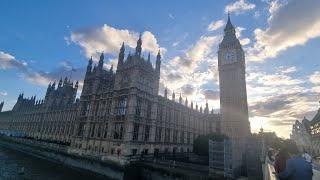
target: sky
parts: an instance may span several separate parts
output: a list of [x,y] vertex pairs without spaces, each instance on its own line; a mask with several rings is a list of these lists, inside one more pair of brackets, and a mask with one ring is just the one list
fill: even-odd
[[150,52],[152,61],[155,64],[155,56],[160,48],[162,59],[160,93],[162,95],[165,87],[188,100],[203,106],[207,100],[210,107],[219,112],[219,89],[217,59],[218,46],[221,41],[228,11],[246,55],[246,71],[247,89],[251,128],[253,132],[257,132],[262,127],[267,131],[275,131],[280,137],[289,137],[292,125],[297,120],[301,120],[305,115],[309,120],[313,117],[319,108],[320,78],[320,0],[210,0],[174,0],[149,1],[145,0],[135,1],[128,0],[116,1],[96,0],[92,1],[72,0],[65,1],[61,0],[49,1],[32,0],[28,1],[4,0],[0,3],[0,102],[5,101],[4,110],[10,110],[14,105],[19,94],[23,92],[25,96],[37,95],[37,99],[43,98],[49,82],[58,81],[61,77],[68,76],[74,81],[79,80],[81,86],[88,59],[92,56],[96,63],[101,52],[105,53],[105,68],[116,67],[117,58],[121,43],[125,42],[126,54],[133,52],[140,33],[143,41],[143,55],[147,56]]

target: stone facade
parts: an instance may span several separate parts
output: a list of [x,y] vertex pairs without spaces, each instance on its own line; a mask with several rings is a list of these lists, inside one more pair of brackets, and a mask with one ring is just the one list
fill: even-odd
[[219,80],[220,90],[220,102],[221,124],[221,132],[231,138],[232,146],[232,169],[237,172],[242,163],[242,157],[245,150],[246,139],[250,133],[250,125],[248,115],[248,109],[246,89],[245,64],[245,56],[241,45],[235,34],[235,29],[231,23],[229,15],[228,20],[224,32],[224,36],[222,41],[219,46],[218,55]]
[[36,97],[34,96],[30,98],[25,98],[23,94],[20,94],[12,110],[0,113],[0,130],[4,130],[11,131],[13,135],[16,133],[23,134],[28,137],[44,140],[53,141],[70,144],[71,141],[75,118],[77,114],[78,105],[79,103],[75,99],[78,86],[78,81],[74,87],[72,81],[71,83],[66,77],[63,83],[60,79],[57,89],[55,86],[55,81],[51,86],[51,82],[47,89],[45,99],[36,101]]
[[116,159],[125,159],[133,155],[151,154],[156,155],[160,153],[176,153],[191,152],[194,139],[198,136],[212,132],[216,132],[219,125],[219,114],[210,113],[207,104],[204,110],[193,107],[193,102],[189,106],[187,98],[184,102],[181,96],[176,101],[174,92],[170,101],[168,98],[167,90],[165,90],[164,97],[158,95],[159,87],[161,59],[160,51],[156,57],[155,67],[151,64],[150,53],[147,59],[141,58],[142,44],[141,37],[137,42],[136,50],[134,54],[129,54],[126,59],[124,58],[125,50],[124,43],[120,50],[118,61],[117,69],[114,75],[112,68],[108,71],[102,69],[103,59],[103,55],[101,55],[98,65],[92,69],[92,58],[88,64],[83,89],[80,99],[79,115],[76,121],[74,136],[74,140],[70,151],[81,154],[100,155],[104,158]]
[[105,55],[101,54],[98,64],[93,67],[93,59],[89,60],[80,99],[76,99],[78,83],[74,85],[67,79],[59,81],[57,88],[55,83],[49,84],[44,100],[36,101],[34,96],[28,99],[23,97],[23,93],[19,95],[17,102],[11,111],[0,113],[0,129],[23,133],[28,137],[70,144],[69,153],[92,156],[124,162],[134,155],[157,155],[161,153],[172,153],[170,154],[193,152],[193,141],[200,135],[220,131],[220,115],[209,111],[208,103],[204,109],[181,98],[176,98],[174,92],[170,100],[166,89],[163,97],[158,95],[159,89],[161,59],[160,50],[156,57],[155,66],[151,63],[150,54],[147,59],[141,57],[142,47],[142,41],[140,36],[134,54],[130,54],[125,58],[125,45],[122,44],[119,54],[116,73],[112,67],[106,71],[103,67]]
[[214,132],[220,132],[230,137],[232,144],[232,169],[235,170],[240,167],[245,149],[246,139],[250,133],[250,126],[248,118],[248,111],[245,72],[245,55],[240,43],[235,34],[235,30],[228,16],[228,21],[224,31],[224,37],[219,47],[218,55],[221,115],[209,111],[208,103],[203,109],[181,98],[176,98],[174,93],[169,97],[166,89],[163,96],[159,96],[161,57],[159,50],[153,66],[150,55],[145,59],[142,55],[142,41],[140,36],[134,54],[129,53],[125,59],[125,44],[121,46],[119,54],[117,68],[115,72],[112,67],[107,70],[103,68],[105,55],[101,54],[98,64],[93,67],[92,57],[88,63],[80,99],[76,100],[76,95],[78,87],[78,82],[74,85],[66,77],[64,81],[60,80],[56,88],[55,82],[49,85],[44,100],[36,101],[34,96],[26,100],[21,93],[12,111],[0,112],[0,130],[7,130],[15,132],[23,132],[26,136],[38,139],[55,141],[70,144],[69,152],[82,155],[93,156],[122,162],[133,156],[150,154],[155,156],[161,153],[169,153],[173,154],[193,151],[193,142],[198,136]]

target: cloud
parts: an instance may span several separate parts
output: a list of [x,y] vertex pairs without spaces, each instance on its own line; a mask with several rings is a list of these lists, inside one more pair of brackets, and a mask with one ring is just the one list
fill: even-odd
[[235,12],[233,13],[240,15],[238,14],[242,14],[246,12],[247,11],[254,9],[256,6],[255,4],[249,3],[244,0],[239,0],[235,2],[227,5],[225,8],[225,13],[231,12],[229,13]]
[[309,77],[309,81],[314,84],[320,85],[320,72],[318,71],[315,72],[311,75]]
[[319,9],[320,5],[320,1],[308,0],[300,1],[302,0],[291,0],[284,3],[280,3],[280,1],[271,1],[270,3],[269,10],[270,16],[268,20],[268,27],[265,29],[261,29],[259,28],[255,29],[254,34],[256,42],[252,48],[248,49],[248,53],[249,55],[248,59],[254,61],[262,61],[268,58],[272,58],[277,56],[280,52],[284,51],[289,48],[299,45],[303,45],[309,40],[320,36],[320,13]]
[[[68,37],[66,43],[70,42],[74,43],[80,46],[84,50],[86,57],[92,56],[96,59],[98,59],[100,53],[103,51],[108,54],[117,55],[119,51],[120,47],[123,42],[131,48],[136,48],[136,42],[139,36],[139,33],[125,29],[117,29],[113,27],[106,25],[101,26],[103,27],[85,29],[79,30],[72,32],[69,38]],[[160,49],[162,53],[165,53],[166,49],[162,47],[158,44],[157,40],[153,34],[148,31],[142,32],[142,42],[143,40],[142,46],[143,50],[148,51],[156,55],[159,49]]]
[[179,45],[180,43],[181,42],[177,41],[171,44],[173,45],[171,46],[175,47]]
[[7,96],[9,94],[5,91],[0,91],[0,96]]
[[191,95],[195,92],[195,88],[191,85],[187,84],[183,86],[182,85],[181,90],[183,95],[188,95],[186,96]]
[[222,20],[217,20],[219,21],[214,21],[208,25],[207,30],[210,31],[214,31],[222,27],[224,27],[222,26],[226,23]]
[[67,77],[71,76],[71,73],[74,80],[80,80],[82,81],[85,70],[85,68],[74,68],[68,61],[64,61],[60,63],[60,67],[57,68],[50,72],[46,72],[35,70],[29,66],[26,62],[19,60],[18,60],[12,55],[11,54],[0,51],[0,68],[5,70],[14,68],[17,69],[20,76],[22,78],[33,84],[43,86],[47,86],[51,81],[58,80],[62,77],[66,76]]
[[0,68],[6,70],[4,69],[17,68],[22,70],[26,70],[27,66],[27,63],[22,61],[17,60],[15,57],[8,53],[7,53],[0,51]]
[[209,89],[205,89],[204,91],[203,89],[201,93],[205,96],[206,101],[207,100],[218,100],[219,98],[219,93],[218,91],[214,91]]

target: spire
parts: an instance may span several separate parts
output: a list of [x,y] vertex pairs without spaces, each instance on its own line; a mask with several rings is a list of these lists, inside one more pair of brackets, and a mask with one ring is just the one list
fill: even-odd
[[58,85],[58,87],[61,87],[62,85],[62,78],[60,78]]
[[182,104],[182,99],[181,94],[180,92],[179,103]]
[[102,69],[103,68],[104,58],[104,52],[102,52],[100,56],[99,62],[98,65],[99,69]]
[[168,87],[165,87],[164,96],[166,99],[168,94],[166,93],[168,93],[167,88]]
[[91,72],[92,68],[92,62],[93,64],[92,55],[88,62],[87,68],[87,72]]
[[125,51],[124,42],[123,42],[121,47],[120,50],[118,60],[118,67],[117,65],[118,68],[121,67],[121,66],[124,62]]
[[188,106],[188,100],[186,96],[185,102],[185,106]]
[[202,104],[200,107],[200,110],[201,114],[203,109],[202,108]]
[[173,90],[172,96],[172,100],[175,101],[175,94]]
[[80,82],[76,81],[75,88],[78,89],[79,83]]
[[68,78],[66,77],[65,77],[63,85],[65,86],[68,82]]
[[53,89],[55,89],[56,82],[54,81],[51,87]]
[[142,48],[142,43],[141,36],[142,36],[140,32],[139,38],[137,42],[136,50],[135,55],[139,56],[140,58],[141,54]]
[[204,109],[205,114],[209,114],[209,112],[208,101],[206,101],[206,105],[205,110]]
[[112,63],[109,71],[111,73],[113,73],[113,65]]
[[191,101],[191,109],[193,109],[193,101]]
[[160,61],[161,60],[161,56],[160,49],[158,51],[157,57],[157,61]]
[[159,75],[160,75],[160,69],[161,63],[161,59],[160,48],[157,55],[156,64],[156,70]]
[[196,109],[198,112],[198,105],[196,103]]
[[224,30],[225,32],[226,33],[231,32],[235,33],[235,29],[231,22],[230,15],[230,13],[228,13],[228,18],[227,23]]

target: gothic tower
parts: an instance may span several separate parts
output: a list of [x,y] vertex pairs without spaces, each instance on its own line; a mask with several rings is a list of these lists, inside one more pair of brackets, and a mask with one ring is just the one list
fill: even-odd
[[224,36],[222,41],[219,46],[218,55],[219,82],[220,84],[220,100],[221,122],[221,131],[231,139],[232,143],[232,168],[236,174],[242,163],[242,156],[245,150],[246,137],[250,134],[250,126],[248,116],[248,111],[246,87],[245,66],[245,56],[241,45],[235,34],[235,29],[232,24],[228,14],[228,20],[224,32]]

